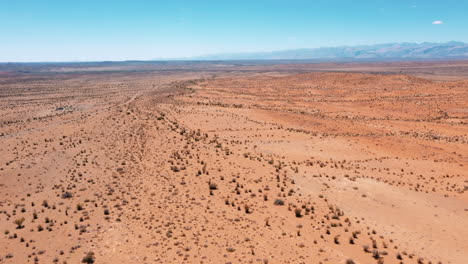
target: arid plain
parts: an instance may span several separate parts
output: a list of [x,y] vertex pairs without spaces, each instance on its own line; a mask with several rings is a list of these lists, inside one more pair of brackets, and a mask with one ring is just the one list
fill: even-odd
[[395,64],[281,64],[271,65],[207,64],[141,65],[137,64],[32,66],[26,69],[6,65],[0,68],[0,263],[307,263],[468,263],[468,62],[416,62]]

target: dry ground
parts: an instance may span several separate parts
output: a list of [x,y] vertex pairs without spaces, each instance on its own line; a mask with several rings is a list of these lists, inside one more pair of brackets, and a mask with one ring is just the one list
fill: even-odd
[[179,71],[174,72],[0,76],[0,222],[0,263],[80,263],[89,251],[94,253],[95,263],[440,263],[467,263],[468,257],[468,159],[468,81],[435,82],[405,75],[377,75],[354,73],[224,73]]

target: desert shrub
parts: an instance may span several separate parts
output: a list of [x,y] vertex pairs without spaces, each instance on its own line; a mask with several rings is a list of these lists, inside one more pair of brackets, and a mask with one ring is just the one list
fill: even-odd
[[397,253],[396,257],[398,260],[402,260],[403,258],[401,254],[399,253]]
[[17,218],[14,222],[14,224],[18,225],[17,226],[17,229],[19,229],[23,228],[23,224],[25,220],[25,218],[23,217],[18,219]]
[[217,190],[218,188],[217,184],[215,183],[209,183],[209,189],[212,190]]
[[364,245],[363,248],[364,252],[369,253],[370,251],[369,246],[368,245]]
[[72,198],[73,196],[74,195],[70,192],[67,191],[61,194],[63,195],[61,197],[64,199]]
[[88,252],[84,258],[83,258],[81,262],[84,263],[86,263],[91,264],[95,262],[95,257],[94,253],[90,251],[91,252]]
[[244,205],[245,213],[250,214],[252,212],[250,206],[248,205]]
[[302,217],[302,210],[299,208],[297,208],[293,211],[295,212],[295,216],[299,218]]
[[339,244],[339,237],[341,236],[338,235],[334,237],[334,242],[335,244]]
[[279,205],[280,206],[284,205],[284,201],[281,199],[276,199],[274,203],[274,205]]
[[380,259],[380,254],[378,250],[373,250],[372,253],[372,257],[375,259]]
[[233,248],[228,248],[226,249],[227,251],[233,253],[231,252],[235,252],[235,249]]

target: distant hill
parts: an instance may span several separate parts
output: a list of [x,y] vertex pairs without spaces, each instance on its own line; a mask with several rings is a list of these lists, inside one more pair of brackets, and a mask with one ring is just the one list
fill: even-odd
[[309,48],[266,52],[240,53],[222,54],[202,56],[190,58],[196,60],[297,60],[320,59],[416,59],[432,59],[455,58],[468,58],[468,44],[461,42],[452,41],[445,43],[431,43],[427,42],[421,43],[395,43],[371,45]]

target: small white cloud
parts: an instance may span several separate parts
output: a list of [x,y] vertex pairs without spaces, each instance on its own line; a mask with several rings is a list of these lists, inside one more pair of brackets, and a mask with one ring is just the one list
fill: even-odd
[[439,25],[444,23],[444,21],[436,20],[437,21],[433,21],[432,24],[435,25]]
[[414,5],[411,5],[410,8],[416,8],[418,6]]

